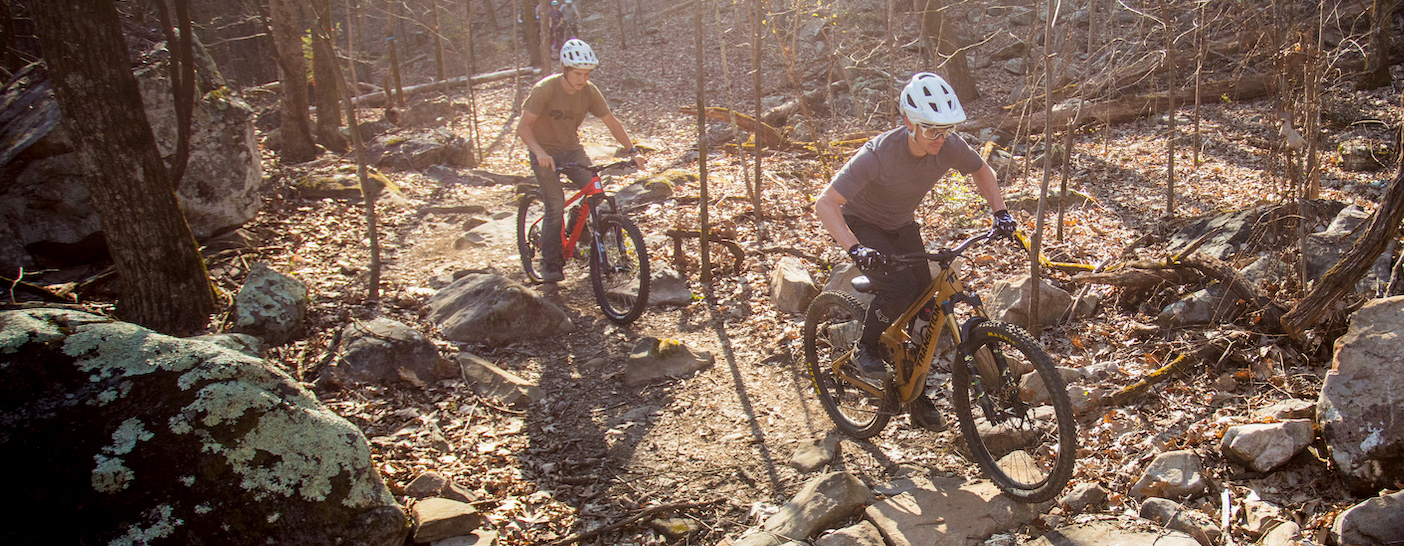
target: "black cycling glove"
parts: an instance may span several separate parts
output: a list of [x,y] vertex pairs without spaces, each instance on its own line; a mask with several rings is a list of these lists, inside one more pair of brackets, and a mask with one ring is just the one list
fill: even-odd
[[1008,237],[1012,238],[1017,229],[1017,222],[1007,210],[1001,210],[994,213],[993,226],[993,234],[997,237]]
[[862,270],[872,270],[880,268],[886,264],[886,259],[878,250],[867,247],[860,243],[854,245],[848,249],[848,253],[858,267]]

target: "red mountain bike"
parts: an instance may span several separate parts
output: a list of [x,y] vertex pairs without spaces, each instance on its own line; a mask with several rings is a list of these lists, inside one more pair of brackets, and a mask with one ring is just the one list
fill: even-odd
[[[576,248],[581,242],[589,261],[591,283],[598,303],[607,318],[618,324],[627,324],[637,319],[647,305],[650,278],[649,261],[643,237],[638,227],[620,212],[613,196],[604,192],[600,172],[607,169],[633,164],[633,160],[622,160],[592,167],[565,163],[556,169],[563,173],[568,169],[586,169],[592,173],[591,182],[564,203],[568,208],[563,224],[563,258],[577,257]],[[542,219],[544,215],[544,205],[538,188],[532,186],[519,197],[517,219],[517,241],[523,267],[528,277],[538,283],[542,281],[540,260]]]

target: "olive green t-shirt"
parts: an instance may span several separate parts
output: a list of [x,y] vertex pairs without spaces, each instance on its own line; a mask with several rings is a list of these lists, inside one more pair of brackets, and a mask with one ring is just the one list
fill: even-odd
[[578,134],[578,129],[587,113],[603,118],[611,113],[598,88],[589,81],[581,91],[572,94],[567,92],[562,81],[563,74],[556,74],[542,79],[534,85],[524,105],[526,111],[538,116],[532,127],[532,134],[543,149],[550,155],[563,151],[582,148]]

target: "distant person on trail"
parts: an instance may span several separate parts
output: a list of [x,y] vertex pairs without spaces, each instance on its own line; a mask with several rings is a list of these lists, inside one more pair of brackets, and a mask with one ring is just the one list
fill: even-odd
[[[591,73],[598,65],[598,59],[589,45],[579,39],[570,39],[560,50],[562,73],[543,78],[534,85],[523,106],[517,133],[529,150],[529,159],[540,188],[545,210],[542,226],[542,282],[555,283],[563,280],[562,225],[564,197],[560,175],[556,170],[556,166],[571,163],[586,167],[592,164],[579,139],[578,129],[588,112],[601,120],[639,168],[644,167],[645,159],[634,146],[622,124],[610,110],[599,90],[589,79]],[[578,188],[590,183],[592,175],[585,169],[568,169],[566,174]]]
[[[952,168],[973,179],[974,185],[993,210],[994,228],[1011,235],[1018,226],[1005,207],[994,171],[952,128],[967,118],[951,85],[935,73],[915,73],[898,97],[905,124],[870,139],[838,172],[817,199],[814,209],[824,228],[872,281],[875,295],[865,318],[863,330],[854,350],[854,359],[866,378],[882,383],[890,373],[879,345],[880,336],[932,281],[928,267],[913,267],[891,271],[885,269],[887,255],[926,252],[914,212],[936,183]],[[927,428],[943,428],[939,414],[925,396],[912,411],[914,421]]]
[[564,14],[559,5],[559,0],[552,0],[548,14],[549,15],[550,27],[551,47],[553,59],[558,58],[558,50],[563,46],[565,29],[564,18]]
[[579,24],[581,17],[578,7],[572,0],[564,0],[564,6],[562,7],[563,19],[566,26],[566,30],[570,38],[579,38]]

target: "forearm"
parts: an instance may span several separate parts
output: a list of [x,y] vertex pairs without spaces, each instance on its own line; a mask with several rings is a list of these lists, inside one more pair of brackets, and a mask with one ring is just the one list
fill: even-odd
[[610,114],[602,120],[610,131],[612,135],[620,144],[624,149],[632,149],[634,146],[626,130],[622,124],[614,114]]
[[845,199],[829,186],[815,203],[815,211],[822,225],[829,234],[842,249],[847,250],[859,242],[847,224],[842,214],[841,206]]
[[523,142],[531,153],[539,157],[547,154],[537,141],[532,130],[530,125],[524,117],[519,123],[517,129],[517,135]]
[[998,184],[996,175],[989,165],[985,164],[972,175],[973,180],[977,190],[989,205],[992,212],[1002,211],[1006,209],[1002,196],[1001,190]]

